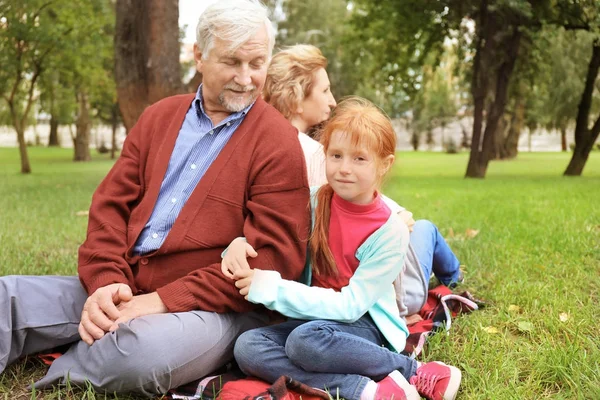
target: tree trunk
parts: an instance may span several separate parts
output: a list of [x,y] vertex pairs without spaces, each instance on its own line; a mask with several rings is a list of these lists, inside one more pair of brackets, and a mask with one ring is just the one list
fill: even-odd
[[487,50],[491,44],[491,40],[485,40],[492,37],[489,33],[490,25],[488,22],[488,4],[487,0],[482,0],[481,4],[479,21],[476,26],[476,33],[477,39],[473,70],[471,89],[474,105],[474,110],[473,131],[471,139],[471,148],[469,160],[465,177],[482,178],[486,175],[480,169],[480,145],[483,122],[483,114],[489,82],[485,65],[487,62]]
[[115,62],[115,80],[121,113],[125,127],[129,131],[147,106],[163,98],[183,92],[179,54],[178,0],[116,0]]
[[505,115],[499,119],[494,137],[494,146],[493,150],[492,159],[497,160],[504,159],[506,155],[505,152],[504,146],[508,131],[510,127],[510,121],[508,120],[509,116]]
[[525,119],[525,106],[521,97],[518,97],[516,101],[515,108],[511,119],[509,128],[505,140],[503,148],[504,148],[504,159],[513,159],[517,157],[518,153],[518,146],[520,135],[524,125]]
[[31,173],[31,168],[28,156],[28,153],[25,138],[25,131],[24,126],[15,126],[19,146],[19,150],[21,162],[21,174],[27,174]]
[[502,46],[498,46],[497,50],[505,50],[506,57],[498,69],[494,103],[491,105],[489,114],[486,119],[486,125],[483,137],[482,153],[480,159],[480,170],[484,178],[493,152],[494,136],[496,132],[497,125],[505,110],[510,80],[517,58],[522,34],[516,25],[512,27],[513,32],[508,40],[502,43]]
[[115,103],[112,108],[111,113],[111,125],[112,129],[111,142],[111,148],[110,155],[111,159],[114,159],[116,154],[117,148],[116,138],[119,120],[118,117],[118,103]]
[[447,149],[447,145],[445,137],[445,123],[441,123],[440,125],[441,133],[441,141],[442,151],[446,151]]
[[79,110],[76,123],[76,133],[73,140],[74,148],[74,161],[90,161],[91,157],[89,148],[91,125],[89,113],[89,105],[87,93],[79,93],[77,96]]
[[600,68],[600,39],[594,40],[592,55],[588,68],[584,90],[579,104],[575,130],[575,147],[571,160],[564,173],[567,176],[580,176],[589,156],[589,152],[591,151],[600,131],[600,116],[591,130],[588,127],[589,114],[592,103],[595,82]]
[[50,129],[48,143],[48,147],[60,147],[60,143],[58,133],[59,120],[56,118],[54,114],[51,114],[50,125]]
[[420,143],[420,136],[418,133],[414,132],[413,132],[411,136],[411,144],[413,148],[414,151],[418,151]]
[[565,124],[560,127],[561,139],[561,148],[562,152],[566,152],[568,149],[567,136],[567,132]]

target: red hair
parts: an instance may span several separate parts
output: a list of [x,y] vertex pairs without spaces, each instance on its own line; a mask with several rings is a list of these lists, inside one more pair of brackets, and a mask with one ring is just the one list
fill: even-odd
[[[340,102],[334,111],[331,118],[324,127],[321,133],[320,140],[326,155],[330,144],[331,137],[334,132],[342,132],[349,135],[352,145],[358,148],[366,148],[382,164],[385,159],[395,154],[396,144],[396,135],[390,120],[382,110],[367,100],[359,97],[349,97]],[[334,258],[328,243],[331,200],[333,196],[333,189],[329,184],[325,184],[317,192],[317,205],[315,211],[315,222],[312,234],[309,240],[311,261],[313,270],[317,275],[337,275],[337,270]]]

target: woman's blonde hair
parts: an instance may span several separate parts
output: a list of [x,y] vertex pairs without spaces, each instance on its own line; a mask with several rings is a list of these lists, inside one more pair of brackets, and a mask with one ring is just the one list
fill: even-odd
[[288,47],[273,56],[268,69],[267,76],[263,90],[263,98],[285,116],[289,120],[295,113],[302,101],[311,94],[314,83],[316,70],[327,67],[327,60],[318,48],[311,45],[300,44]]
[[[329,147],[332,135],[336,132],[342,132],[349,136],[352,145],[358,148],[367,148],[376,158],[381,165],[387,159],[395,154],[396,144],[396,134],[390,120],[382,110],[368,100],[358,97],[350,97],[341,101],[334,110],[331,118],[322,129],[320,140],[326,154]],[[325,184],[317,192],[317,205],[315,211],[315,224],[309,241],[311,258],[313,271],[318,275],[334,276],[338,274],[334,258],[328,243],[328,238],[331,200],[333,196],[333,189],[329,184]],[[382,178],[387,171],[382,171]]]

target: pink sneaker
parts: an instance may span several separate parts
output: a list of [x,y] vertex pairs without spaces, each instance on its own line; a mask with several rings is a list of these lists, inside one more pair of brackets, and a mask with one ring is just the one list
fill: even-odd
[[461,381],[461,371],[455,367],[447,365],[441,362],[428,362],[416,370],[416,375],[410,378],[410,383],[415,386],[420,394],[430,400],[455,400]]
[[399,371],[394,371],[377,383],[377,388],[375,396],[375,400],[420,400],[420,397],[415,387],[410,384]]

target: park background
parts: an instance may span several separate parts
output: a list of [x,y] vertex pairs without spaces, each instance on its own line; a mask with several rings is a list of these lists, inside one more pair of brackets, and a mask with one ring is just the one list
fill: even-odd
[[[600,157],[597,140],[600,129],[600,1],[451,0],[268,0],[278,32],[277,46],[308,42],[319,46],[330,61],[328,71],[336,99],[353,93],[369,98],[383,108],[393,120],[399,136],[398,162],[383,191],[416,215],[436,222],[467,269],[465,288],[486,302],[486,308],[455,320],[449,335],[437,334],[429,344],[424,359],[441,359],[464,370],[460,399],[600,399],[599,299],[600,257]],[[0,274],[76,274],[76,249],[84,239],[91,194],[113,164],[128,130],[146,106],[170,94],[196,90],[199,79],[189,58],[195,20],[209,1],[159,0],[0,0],[0,267]],[[25,387],[45,370],[36,358],[14,364],[0,378],[0,395],[7,399],[105,398],[88,389],[64,387],[42,393],[29,393]],[[106,398],[129,399],[123,395]]]

